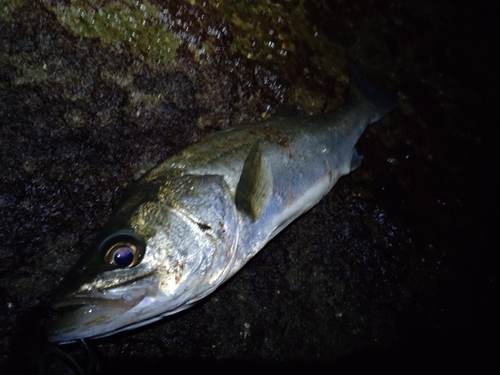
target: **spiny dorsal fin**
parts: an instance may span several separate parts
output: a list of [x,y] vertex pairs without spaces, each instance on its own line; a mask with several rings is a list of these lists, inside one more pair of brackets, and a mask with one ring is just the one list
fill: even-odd
[[244,163],[240,179],[237,185],[235,200],[236,206],[239,210],[252,217],[254,221],[259,218],[265,206],[268,197],[272,190],[272,173],[262,156],[262,151],[258,141],[253,146]]

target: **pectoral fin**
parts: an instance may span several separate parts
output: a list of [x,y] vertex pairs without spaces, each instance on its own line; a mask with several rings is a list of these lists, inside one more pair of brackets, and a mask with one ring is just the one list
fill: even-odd
[[262,149],[257,141],[253,146],[244,163],[240,179],[237,185],[235,200],[237,209],[252,217],[254,221],[258,219],[264,210],[268,197],[272,190],[272,184],[273,180],[271,171],[262,156]]
[[354,147],[353,151],[350,168],[350,172],[351,172],[356,169],[360,166],[363,159],[363,156],[358,155],[357,151]]

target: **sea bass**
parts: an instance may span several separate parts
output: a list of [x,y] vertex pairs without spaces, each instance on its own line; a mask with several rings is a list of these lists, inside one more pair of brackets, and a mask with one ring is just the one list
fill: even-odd
[[47,325],[47,336],[50,342],[65,343],[84,338],[97,338],[145,325],[190,307],[211,293],[240,269],[260,250],[292,221],[318,203],[332,188],[339,178],[355,169],[362,161],[353,148],[367,126],[383,117],[398,105],[397,95],[370,82],[357,66],[351,62],[351,81],[347,103],[336,110],[320,115],[277,116],[260,122],[245,124],[213,133],[168,159],[142,176],[127,192],[116,210],[91,245],[63,280],[51,304],[58,316]]

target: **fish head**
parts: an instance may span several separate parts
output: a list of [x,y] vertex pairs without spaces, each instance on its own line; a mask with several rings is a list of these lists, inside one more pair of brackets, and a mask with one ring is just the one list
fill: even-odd
[[233,262],[238,235],[237,214],[233,203],[234,199],[224,181],[216,176],[182,176],[163,183],[144,186],[136,191],[139,196],[132,194],[110,220],[93,242],[62,281],[50,305],[56,312],[56,317],[45,325],[49,342],[66,343],[80,339],[102,337],[144,325],[187,308],[216,289],[226,278]]

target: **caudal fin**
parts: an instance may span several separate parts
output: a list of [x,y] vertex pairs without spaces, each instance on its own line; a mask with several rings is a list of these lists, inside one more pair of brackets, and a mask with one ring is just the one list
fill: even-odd
[[364,73],[358,64],[349,57],[350,75],[350,86],[347,104],[352,105],[369,104],[372,113],[371,120],[372,123],[377,121],[390,112],[398,106],[399,99],[397,94],[385,88],[379,86],[372,82]]

